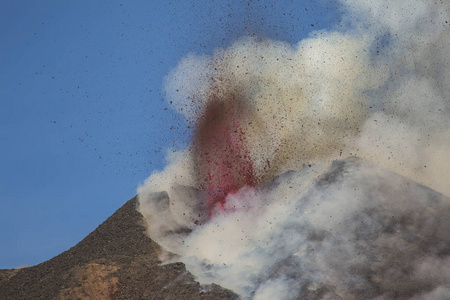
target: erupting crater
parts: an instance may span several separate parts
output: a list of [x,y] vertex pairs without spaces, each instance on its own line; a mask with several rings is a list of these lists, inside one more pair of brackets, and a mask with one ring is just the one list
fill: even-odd
[[214,211],[223,211],[226,198],[228,194],[237,192],[242,186],[256,186],[258,180],[246,141],[243,123],[247,109],[242,99],[233,94],[219,96],[213,95],[203,112],[199,117],[193,143],[193,148],[195,152],[195,166],[197,175],[201,188],[207,191],[208,211],[210,217],[214,215]]

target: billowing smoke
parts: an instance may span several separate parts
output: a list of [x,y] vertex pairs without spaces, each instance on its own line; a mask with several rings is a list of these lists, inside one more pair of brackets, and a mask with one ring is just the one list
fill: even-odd
[[147,222],[149,235],[163,247],[162,262],[182,261],[201,284],[215,283],[233,290],[244,299],[450,299],[450,196],[450,55],[450,5],[444,2],[412,1],[350,1],[342,5],[347,14],[335,31],[315,33],[295,45],[253,37],[243,37],[225,49],[218,49],[211,55],[188,55],[167,78],[166,87],[169,101],[193,128],[193,140],[190,148],[169,154],[166,170],[152,174],[139,190],[140,210]]

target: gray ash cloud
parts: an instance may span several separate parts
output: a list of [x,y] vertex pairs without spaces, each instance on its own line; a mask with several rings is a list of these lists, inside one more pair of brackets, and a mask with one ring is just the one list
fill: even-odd
[[[450,236],[447,232],[450,224],[449,176],[450,172],[450,74],[448,53],[450,42],[450,7],[448,3],[419,1],[405,2],[350,0],[341,3],[345,17],[335,30],[315,32],[295,45],[273,40],[243,37],[224,49],[218,49],[210,55],[187,55],[166,79],[166,91],[174,109],[195,127],[202,123],[197,121],[218,98],[224,108],[245,102],[245,117],[239,117],[239,129],[244,137],[236,144],[231,137],[225,152],[245,148],[258,181],[257,185],[244,184],[226,194],[219,209],[205,213],[207,188],[199,182],[198,169],[231,171],[231,178],[239,178],[239,167],[228,161],[219,168],[221,155],[212,156],[203,162],[199,155],[209,142],[194,151],[189,149],[168,154],[166,170],[152,174],[139,190],[140,210],[147,220],[149,236],[167,250],[160,255],[163,261],[182,261],[201,283],[217,283],[238,293],[244,299],[446,299],[450,296]],[[208,141],[221,140],[208,130]]]

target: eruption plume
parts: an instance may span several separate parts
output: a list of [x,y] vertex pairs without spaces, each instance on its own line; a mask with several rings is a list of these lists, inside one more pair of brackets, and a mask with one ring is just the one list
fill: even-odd
[[217,96],[213,94],[213,98],[207,105],[203,113],[198,121],[193,147],[197,179],[202,189],[208,190],[208,202],[211,211],[213,208],[222,209],[225,202],[226,196],[230,193],[234,193],[244,186],[255,186],[258,182],[245,140],[245,134],[242,128],[242,123],[249,118],[246,114],[245,102],[243,102],[239,96],[234,94]]
[[244,299],[450,299],[450,293],[450,202],[450,129],[450,57],[450,5],[445,2],[342,1],[342,8],[346,13],[337,31],[317,32],[293,46],[284,42],[247,36],[236,41],[226,49],[218,49],[211,55],[187,55],[167,77],[166,89],[173,108],[195,127],[190,148],[169,155],[166,169],[151,175],[139,191],[140,211],[147,220],[149,236],[163,247],[162,262],[182,261],[199,282],[219,284],[236,292]]

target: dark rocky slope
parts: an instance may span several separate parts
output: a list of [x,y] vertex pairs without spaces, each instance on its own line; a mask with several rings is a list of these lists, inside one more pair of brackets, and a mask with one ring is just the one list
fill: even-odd
[[50,260],[35,266],[16,270],[0,270],[0,299],[152,299],[233,299],[237,298],[235,294],[216,285],[203,287],[198,284],[182,263],[177,263],[160,266],[158,257],[159,246],[145,235],[142,216],[136,209],[137,199],[133,198],[117,211],[88,236],[75,246]]

